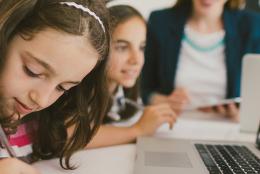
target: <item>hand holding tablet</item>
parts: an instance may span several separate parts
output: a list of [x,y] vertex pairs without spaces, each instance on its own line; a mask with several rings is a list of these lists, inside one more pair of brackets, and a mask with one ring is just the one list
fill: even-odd
[[237,107],[239,107],[240,102],[241,104],[242,99],[239,97],[235,97],[237,98],[222,99],[224,100],[215,101],[211,101],[206,103],[206,102],[202,104],[203,103],[197,104],[188,104],[185,108],[185,110],[194,110],[202,108],[207,108],[211,107],[213,108],[219,106],[227,106],[228,104],[232,104],[232,103],[236,104]]

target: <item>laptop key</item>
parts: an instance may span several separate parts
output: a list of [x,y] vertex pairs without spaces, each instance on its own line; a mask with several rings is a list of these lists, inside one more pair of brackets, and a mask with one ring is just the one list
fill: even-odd
[[216,167],[212,167],[208,166],[207,168],[210,174],[222,174],[218,167],[214,166]]
[[260,174],[260,165],[259,158],[254,155],[248,148],[244,146],[222,145],[214,145],[200,144],[196,147],[202,159],[210,173],[236,174]]
[[222,174],[222,173],[212,158],[209,154],[204,146],[205,145],[199,144],[195,144],[195,146],[199,153],[202,159],[210,174]]
[[260,172],[260,167],[256,167],[254,168],[259,174]]
[[209,155],[210,154],[204,153],[202,153],[200,154],[206,166],[213,167],[215,166],[216,168],[217,166]]

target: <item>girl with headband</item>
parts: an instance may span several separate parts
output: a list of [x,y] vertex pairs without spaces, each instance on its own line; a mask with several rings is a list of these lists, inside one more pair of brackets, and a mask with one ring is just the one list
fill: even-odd
[[[62,168],[73,169],[70,163],[70,158],[74,152],[86,146],[102,121],[108,99],[104,73],[105,66],[109,49],[109,40],[108,15],[104,2],[100,0],[73,0],[69,1],[61,0],[1,0],[0,5],[0,99],[0,122],[9,138],[10,144],[19,148],[30,147],[26,155],[31,152],[33,160],[59,158]],[[0,161],[1,174],[33,174],[38,172],[28,165],[14,158],[5,158]],[[6,151],[2,147],[1,151]]]

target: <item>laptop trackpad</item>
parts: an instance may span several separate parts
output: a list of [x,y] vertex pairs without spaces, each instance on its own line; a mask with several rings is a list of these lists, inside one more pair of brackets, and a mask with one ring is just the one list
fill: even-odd
[[183,152],[156,152],[146,151],[145,154],[145,166],[162,167],[169,167],[186,168],[192,168],[192,165],[187,153]]

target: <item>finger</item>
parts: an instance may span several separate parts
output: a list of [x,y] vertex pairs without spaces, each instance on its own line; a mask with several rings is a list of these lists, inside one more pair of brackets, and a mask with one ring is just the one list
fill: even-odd
[[176,121],[173,117],[167,116],[169,117],[161,117],[160,120],[160,124],[167,123],[169,124],[170,129],[172,129],[174,124]]
[[172,122],[170,123],[169,124],[169,129],[172,130],[173,128],[174,123]]
[[172,110],[174,110],[177,114],[182,112],[185,108],[187,105],[187,103],[169,103],[172,105],[170,105]]
[[228,113],[229,117],[230,117],[235,120],[238,121],[239,119],[239,110],[235,104],[233,102],[232,104],[228,104],[228,108],[227,106],[228,110]]
[[161,110],[162,109],[168,108],[171,108],[170,104],[168,103],[164,103],[160,104],[153,105],[151,106],[155,109]]
[[215,112],[220,114],[224,116],[227,116],[227,111],[225,107],[221,105],[217,105],[219,106],[215,106]]
[[188,91],[186,89],[182,88],[178,88],[174,90],[169,96],[171,98],[172,98],[178,97],[186,100],[190,100],[189,99]]
[[171,109],[164,109],[166,110],[162,110],[158,111],[158,113],[159,115],[167,117],[168,116],[172,117],[176,119],[177,118],[177,114]]
[[182,96],[170,96],[168,97],[167,98],[167,102],[170,103],[186,103],[190,101],[188,100],[186,100],[188,99]]
[[232,103],[227,105],[228,111],[231,115],[236,115],[238,113],[238,109],[236,105]]
[[170,106],[172,108],[176,108],[174,109],[178,108],[183,109],[184,108],[186,104],[182,103],[172,103],[171,101]]
[[197,110],[208,113],[213,112],[214,112],[213,108],[211,107],[204,107],[200,108]]
[[177,121],[176,118],[175,119],[171,119],[171,121],[169,123],[169,129],[172,130],[174,125],[176,122]]
[[170,94],[182,94],[187,93],[187,90],[185,88],[179,87],[181,88],[177,88]]
[[172,109],[176,115],[176,117],[179,117],[182,112],[183,111],[177,108],[172,108]]
[[155,103],[153,104],[148,106],[148,107],[151,106],[158,108],[162,108],[167,107],[167,105],[175,110],[178,109],[178,110],[182,110],[184,107],[188,102],[180,99],[181,100],[175,99],[170,99],[168,98],[166,102],[160,103],[161,104]]
[[[169,116],[176,117],[176,114],[169,105],[161,105],[159,106],[151,106],[146,108],[145,111],[145,112],[147,111],[148,113],[152,113],[152,115],[159,117],[162,116]],[[147,114],[149,115],[151,114],[149,114]]]
[[177,89],[172,90],[171,94],[168,96],[170,96],[174,95],[178,92],[179,88],[175,88]]
[[186,103],[190,101],[189,97],[187,95],[181,94],[175,94],[177,95],[172,95],[167,98],[172,102],[177,102],[181,103],[182,101],[182,103],[185,102]]
[[173,106],[172,104],[172,106],[168,104],[162,104],[160,105],[154,106],[153,109],[157,111],[156,112],[162,113],[165,114],[169,114],[170,112],[170,115],[174,115],[176,116],[175,110],[180,111],[178,110],[182,110],[184,106],[182,105],[175,105]]

